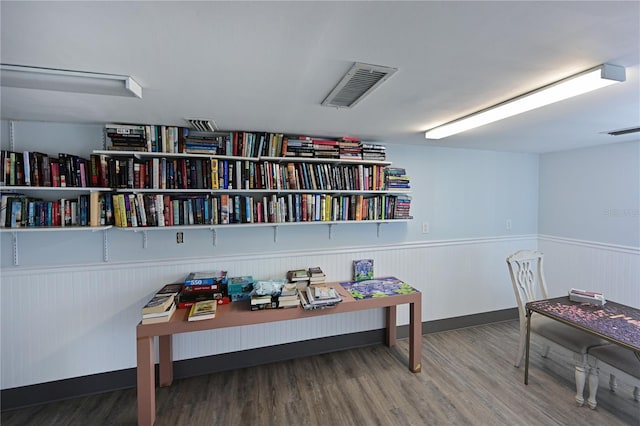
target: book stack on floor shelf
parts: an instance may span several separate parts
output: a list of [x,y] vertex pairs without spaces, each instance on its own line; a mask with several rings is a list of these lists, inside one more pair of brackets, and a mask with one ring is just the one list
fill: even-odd
[[167,284],[157,292],[155,294],[152,299],[147,302],[141,309],[142,315],[142,324],[147,324],[167,322],[171,319],[176,309],[176,296],[181,292],[182,284],[179,283],[175,284]]
[[191,308],[197,302],[207,300],[216,300],[218,304],[224,304],[229,303],[229,298],[227,292],[227,271],[209,271],[205,272],[191,272],[184,281],[184,285],[178,299],[178,308]]

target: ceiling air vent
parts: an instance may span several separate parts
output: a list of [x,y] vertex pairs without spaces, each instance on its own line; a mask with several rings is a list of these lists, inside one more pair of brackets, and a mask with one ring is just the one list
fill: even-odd
[[397,69],[388,67],[359,63],[355,63],[342,79],[329,94],[322,103],[322,106],[344,108],[350,108],[354,106],[397,71]]
[[640,132],[640,127],[634,127],[630,128],[622,129],[606,132],[606,133],[613,136],[617,136],[624,135],[632,133]]
[[203,119],[185,119],[190,123],[192,128],[199,131],[206,132],[213,132],[217,131],[217,126],[213,120]]

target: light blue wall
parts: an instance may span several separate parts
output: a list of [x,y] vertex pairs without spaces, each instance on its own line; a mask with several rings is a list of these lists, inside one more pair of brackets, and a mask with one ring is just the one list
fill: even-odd
[[636,141],[554,153],[544,154],[540,156],[540,177],[539,230],[541,234],[635,247],[640,247],[640,141]]
[[[415,219],[409,226],[411,239],[427,239],[432,240],[466,238],[475,238],[508,235],[537,234],[538,178],[538,155],[528,154],[421,146],[407,146],[391,144],[387,147],[388,157],[395,164],[405,167],[412,180],[413,193],[412,210]],[[430,234],[421,234],[422,222],[429,222]],[[507,220],[511,221],[511,229],[507,229]]]
[[[538,155],[406,145],[387,143],[387,157],[396,166],[405,167],[412,180],[412,213],[415,219],[408,223],[383,224],[378,235],[376,224],[334,225],[330,239],[327,225],[283,226],[278,228],[276,241],[272,227],[231,228],[217,229],[216,246],[210,230],[184,230],[184,244],[177,244],[175,231],[151,231],[147,233],[147,248],[143,248],[143,234],[112,229],[107,232],[108,258],[113,261],[172,259],[240,253],[316,248],[353,247],[360,245],[382,245],[417,241],[491,237],[507,235],[537,234]],[[103,263],[104,232],[39,232],[18,234],[19,266]],[[102,147],[102,127],[98,125],[82,125],[58,123],[16,122],[14,126],[15,150],[36,150],[52,155],[65,152],[88,156],[91,151]],[[13,267],[12,235],[4,232],[0,249],[1,267]],[[9,125],[3,120],[1,147],[6,150],[9,145]],[[429,234],[422,233],[422,222],[429,222]],[[511,220],[512,229],[506,229],[506,220]]]

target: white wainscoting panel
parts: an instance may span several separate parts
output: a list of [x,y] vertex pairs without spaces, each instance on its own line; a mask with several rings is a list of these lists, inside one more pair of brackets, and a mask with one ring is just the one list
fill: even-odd
[[[135,327],[140,319],[140,309],[153,293],[165,283],[182,281],[190,271],[226,269],[230,276],[251,275],[258,279],[282,278],[289,269],[322,266],[329,282],[351,279],[353,259],[373,258],[376,276],[398,276],[423,292],[422,321],[428,321],[516,307],[505,261],[507,255],[520,248],[537,248],[537,237],[528,235],[465,240],[426,241],[396,245],[270,253],[256,255],[201,258],[171,262],[146,262],[69,266],[49,268],[18,268],[1,271],[1,385],[4,389],[135,367]],[[178,335],[174,341],[174,359],[186,359],[322,337],[384,328],[384,317],[382,309],[299,320]],[[398,325],[408,324],[408,308],[398,309]]]
[[539,239],[539,250],[545,254],[545,274],[549,291],[554,296],[565,295],[571,287],[602,292],[607,300],[611,300],[631,306],[640,308],[640,248],[600,243],[542,235]]

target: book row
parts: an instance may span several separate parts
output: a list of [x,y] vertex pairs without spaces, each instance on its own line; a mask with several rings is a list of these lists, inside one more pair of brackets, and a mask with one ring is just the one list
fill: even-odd
[[[101,211],[103,224],[105,220],[105,209],[100,207],[100,197],[96,192],[89,195],[81,195],[72,199],[63,199],[52,201],[44,201],[40,199],[17,194],[0,194],[0,228],[72,226],[99,226]],[[101,200],[104,202],[104,195]]]
[[366,197],[362,195],[300,194],[273,195],[268,196],[220,195],[119,194],[101,193],[84,194],[77,197],[50,201],[15,193],[0,194],[0,228],[74,226],[105,226],[132,227],[190,225],[210,225],[254,223],[317,222],[327,221],[411,219],[410,210],[411,197],[402,195],[379,195]]
[[18,152],[2,150],[0,154],[0,162],[2,169],[0,176],[0,186],[71,187],[107,186],[103,176],[101,182],[98,167],[99,156],[92,155],[90,160],[72,154],[60,153],[57,157],[51,157],[44,153],[27,151]]
[[106,124],[105,129],[106,136],[111,143],[110,149],[166,153],[198,153],[202,154],[253,157],[267,156],[276,157],[285,157],[289,156],[317,158],[385,160],[385,145],[361,142],[357,139],[348,137],[333,139],[265,132],[242,131],[210,132],[174,126],[156,125]]
[[109,211],[109,203],[107,203],[105,216],[109,225],[109,217],[113,216],[113,225],[121,227],[239,224],[254,223],[320,222],[326,221],[410,219],[410,196],[383,195],[367,197],[361,195],[300,194],[274,195],[261,197],[257,196],[231,195],[226,194],[190,196],[162,194],[142,194],[115,194],[112,201],[113,211]]
[[384,190],[388,188],[409,188],[409,179],[402,168],[367,164],[336,164],[300,162],[279,162],[243,159],[227,160],[212,158],[135,158],[131,156],[113,156],[102,154],[92,154],[86,159],[73,155],[60,153],[57,158],[36,152],[1,151],[4,167],[0,182],[0,186],[65,187],[89,187],[143,189],[241,189],[290,190]]
[[359,190],[364,191],[385,190],[388,181],[392,181],[395,188],[408,188],[408,178],[400,182],[400,176],[385,173],[388,169],[382,165],[312,163],[302,162],[293,162],[283,163],[268,161],[238,160],[221,160],[213,158],[182,158],[178,159],[164,158],[136,159],[132,158],[105,158],[101,157],[100,164],[109,164],[104,166],[109,187],[133,189],[255,189],[272,190]]

